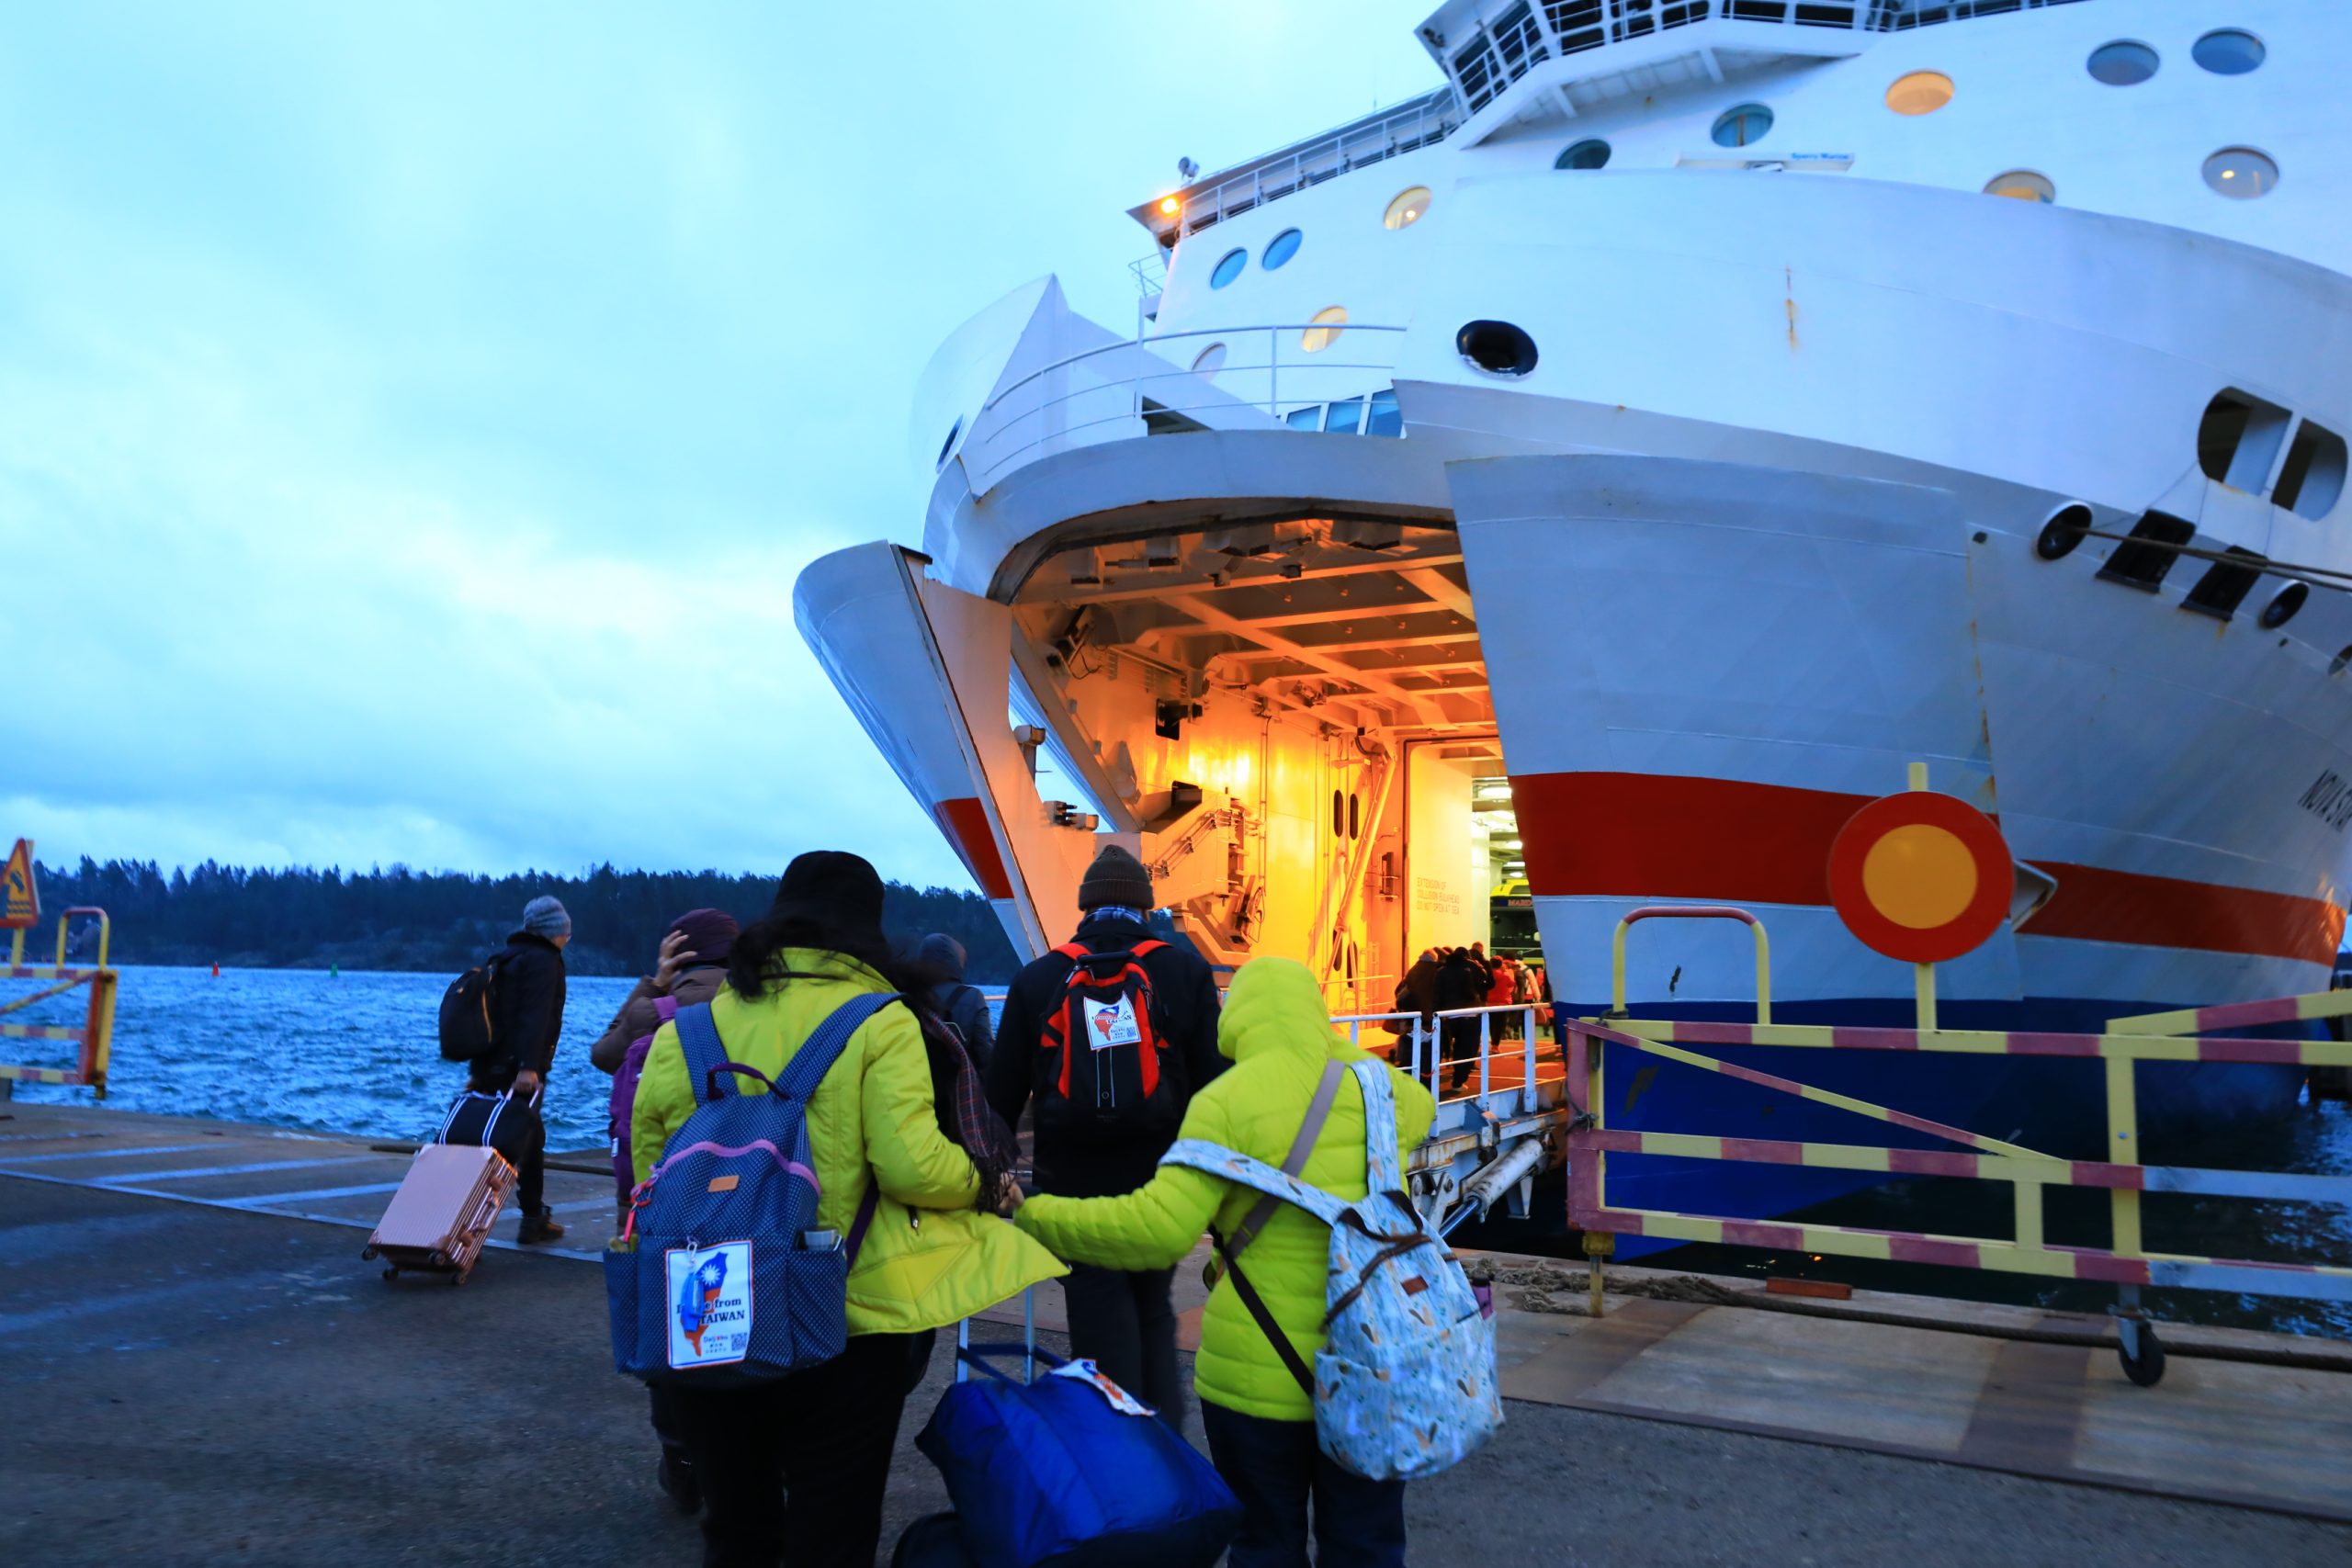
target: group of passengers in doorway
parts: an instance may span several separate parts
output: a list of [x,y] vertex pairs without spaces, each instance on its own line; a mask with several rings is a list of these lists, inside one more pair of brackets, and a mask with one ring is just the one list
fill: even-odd
[[1500,953],[1489,956],[1482,941],[1464,947],[1434,947],[1421,952],[1398,987],[1393,1008],[1397,1014],[1419,1014],[1422,1038],[1437,1035],[1451,1089],[1458,1089],[1476,1072],[1482,1017],[1472,1010],[1501,1010],[1484,1014],[1488,1042],[1521,1039],[1532,1009],[1538,1028],[1548,1023],[1552,998],[1548,976],[1540,963]]
[[[824,1019],[860,992],[899,997],[860,1026],[808,1102],[821,1224],[847,1235],[870,1188],[879,1195],[848,1281],[849,1349],[835,1359],[772,1382],[728,1388],[652,1385],[659,1486],[682,1511],[701,1514],[707,1564],[872,1565],[904,1405],[932,1367],[937,1331],[1058,1277],[1072,1350],[1184,1430],[1173,1272],[1211,1230],[1228,1238],[1250,1223],[1250,1280],[1308,1365],[1324,1342],[1327,1226],[1287,1203],[1261,1217],[1251,1190],[1159,1160],[1180,1134],[1281,1164],[1293,1156],[1328,1062],[1362,1058],[1332,1028],[1318,981],[1300,964],[1267,956],[1242,966],[1221,997],[1210,966],[1187,944],[1152,939],[1150,872],[1117,846],[1103,848],[1082,877],[1073,939],[1019,971],[992,1029],[986,998],[962,979],[963,950],[939,935],[907,952],[884,935],[882,880],[859,856],[818,851],[792,862],[765,916],[743,927],[716,909],[683,913],[661,937],[655,972],[639,984],[591,1054],[614,1077],[614,1153],[621,1193],[646,1180],[695,1106],[673,1013],[706,1002],[729,1059],[775,1077]],[[1245,1516],[1227,1559],[1238,1568],[1305,1568],[1310,1538],[1325,1563],[1403,1563],[1403,1482],[1372,1482],[1341,1469],[1318,1450],[1312,1403],[1226,1275],[1216,1280],[1203,1313],[1193,1381],[1208,1451]],[[1364,1103],[1352,1087],[1331,1107],[1310,1148],[1352,1151],[1331,1164],[1363,1169]],[[1434,1110],[1428,1091],[1391,1067],[1397,1137],[1408,1148],[1426,1135]],[[545,934],[561,914],[537,907],[514,942],[561,970],[560,946]],[[1029,1181],[1019,1181],[1012,1134],[1026,1113],[1035,1136]],[[546,1239],[552,1224],[532,1184],[524,1239]],[[1475,971],[1480,998],[1502,981],[1481,955]],[[1362,1175],[1329,1189],[1349,1201],[1365,1197]],[[549,1048],[525,1066],[534,1083],[553,1066]]]

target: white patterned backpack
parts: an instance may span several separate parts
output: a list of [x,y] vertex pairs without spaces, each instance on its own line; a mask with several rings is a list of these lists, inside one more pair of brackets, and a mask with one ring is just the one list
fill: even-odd
[[[1311,1371],[1238,1266],[1238,1255],[1274,1207],[1262,1201],[1233,1236],[1218,1241],[1234,1289],[1314,1404],[1319,1446],[1330,1459],[1352,1472],[1375,1480],[1415,1479],[1442,1472],[1481,1447],[1503,1422],[1496,1379],[1493,1330],[1466,1277],[1442,1237],[1430,1230],[1403,1190],[1392,1090],[1385,1066],[1363,1059],[1349,1069],[1332,1062],[1283,1169],[1203,1140],[1180,1140],[1161,1159],[1230,1180],[1309,1213],[1331,1227],[1324,1346]],[[1343,1073],[1351,1070],[1362,1089],[1366,1130],[1367,1198],[1352,1204],[1298,1179]]]

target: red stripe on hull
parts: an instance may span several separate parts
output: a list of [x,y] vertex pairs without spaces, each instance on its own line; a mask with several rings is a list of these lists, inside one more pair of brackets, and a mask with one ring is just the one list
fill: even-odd
[[985,896],[992,899],[1011,899],[1014,894],[982,803],[975,796],[939,801],[933,812],[952,847],[956,849]]
[[[1512,782],[1531,888],[1535,895],[1689,899],[1818,906],[1829,904],[1826,864],[1837,833],[1871,796],[1682,775],[1568,773],[1515,776]],[[2057,892],[2031,921],[2029,934],[2333,963],[2346,923],[2346,910],[2330,900],[2061,863],[2036,863],[2060,883]]]

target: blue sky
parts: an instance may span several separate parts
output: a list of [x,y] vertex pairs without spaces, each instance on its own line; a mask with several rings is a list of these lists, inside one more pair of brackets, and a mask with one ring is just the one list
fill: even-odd
[[1214,169],[1437,83],[1411,33],[1425,3],[769,6],[77,4],[0,17],[0,838],[31,834],[41,855],[506,869],[526,865],[775,868],[807,847],[852,847],[902,878],[961,885],[964,875],[816,669],[789,620],[792,579],[816,554],[882,535],[915,543],[925,479],[908,466],[907,401],[932,348],[962,320],[1024,280],[1054,271],[1079,307],[1119,326],[1133,320],[1127,263],[1149,248],[1123,209],[1167,187],[1182,153]]

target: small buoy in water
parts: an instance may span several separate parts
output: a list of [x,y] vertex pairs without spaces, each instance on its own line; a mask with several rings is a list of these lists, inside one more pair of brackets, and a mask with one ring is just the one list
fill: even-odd
[[339,964],[331,962],[330,978],[339,978]]
[[220,976],[220,972],[219,964],[216,960],[211,965],[211,976],[216,978]]

